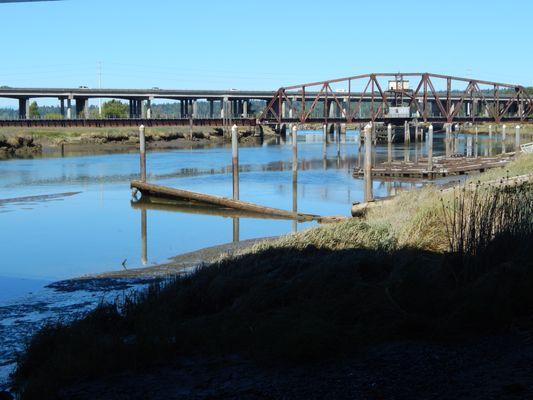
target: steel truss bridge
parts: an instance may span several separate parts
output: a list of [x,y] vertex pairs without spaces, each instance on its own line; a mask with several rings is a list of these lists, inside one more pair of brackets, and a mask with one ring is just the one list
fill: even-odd
[[[38,127],[101,127],[145,125],[150,126],[206,125],[211,126],[225,126],[235,124],[243,126],[276,125],[280,128],[289,123],[318,123],[323,124],[344,123],[386,122],[398,125],[407,120],[413,120],[437,123],[472,122],[529,122],[533,120],[533,96],[524,86],[428,73],[373,73],[285,87],[276,91],[202,90],[123,89],[55,88],[18,88],[0,87],[0,97],[19,100],[18,119],[0,120],[0,126]],[[129,118],[111,119],[90,117],[89,109],[89,99],[116,99],[129,101]],[[31,119],[29,112],[30,100],[36,98],[57,98],[60,106],[60,115],[55,119]],[[154,118],[151,105],[154,100],[170,100],[178,103],[178,116],[170,118]],[[259,103],[260,110],[251,116],[250,107],[252,100],[256,109]],[[203,101],[205,113],[200,113],[200,105]]]
[[507,121],[525,122],[533,120],[533,103],[532,96],[524,86],[428,73],[374,73],[280,88],[268,103],[260,118],[261,123],[271,124],[298,123],[334,123],[399,122],[414,118],[427,122],[447,123],[460,122],[489,122],[501,123]]

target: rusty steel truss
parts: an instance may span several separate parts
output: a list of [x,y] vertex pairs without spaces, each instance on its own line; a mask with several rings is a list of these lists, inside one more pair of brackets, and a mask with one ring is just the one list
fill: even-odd
[[[490,121],[497,123],[508,121],[529,121],[533,119],[533,102],[532,97],[523,86],[428,73],[375,73],[279,88],[267,105],[260,118],[260,123],[335,123],[382,122],[416,118],[428,122],[436,122],[451,123],[457,121],[469,121],[473,122]],[[399,109],[407,110],[408,114],[398,117],[390,112]],[[411,84],[412,90],[406,83]]]

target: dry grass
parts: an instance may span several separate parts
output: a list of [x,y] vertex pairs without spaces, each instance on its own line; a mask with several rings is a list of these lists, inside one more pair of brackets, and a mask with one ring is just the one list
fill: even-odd
[[[117,304],[103,305],[83,319],[64,324],[49,325],[34,336],[19,362],[13,381],[23,399],[54,398],[62,387],[80,379],[96,378],[130,369],[145,368],[189,355],[240,354],[263,362],[305,362],[343,356],[372,343],[389,340],[427,340],[458,335],[471,335],[507,329],[515,319],[533,315],[533,211],[533,185],[529,184],[519,188],[497,189],[496,194],[476,195],[476,191],[442,192],[434,188],[404,193],[382,207],[372,209],[363,220],[351,220],[312,229],[258,245],[238,255],[201,268],[192,275],[156,285]],[[499,173],[502,177],[530,166],[531,159],[522,158]]]

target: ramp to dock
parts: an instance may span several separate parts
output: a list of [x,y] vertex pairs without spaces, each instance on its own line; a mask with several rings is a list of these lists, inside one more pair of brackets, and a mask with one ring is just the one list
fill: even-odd
[[302,221],[321,221],[322,217],[317,215],[301,213],[263,206],[252,203],[206,194],[179,189],[156,185],[136,180],[131,182],[131,188],[140,191],[143,197],[146,196],[181,201],[203,205],[207,205],[258,214],[280,218]]

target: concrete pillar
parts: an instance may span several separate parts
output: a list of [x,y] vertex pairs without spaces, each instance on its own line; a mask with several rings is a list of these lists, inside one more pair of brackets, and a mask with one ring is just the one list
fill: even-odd
[[[131,120],[134,116],[134,100],[130,99],[129,100],[129,117]],[[78,99],[76,99],[76,110],[78,114],[78,108],[79,110],[78,103]]]
[[77,98],[75,99],[76,105],[76,118],[79,119],[83,117],[85,117],[86,108],[86,103],[87,103],[86,99],[81,98]]
[[212,100],[208,100],[208,105],[209,111],[208,111],[210,120],[211,119],[213,119],[214,115],[214,110],[213,112],[214,106],[214,101]]
[[67,101],[67,114],[66,116],[68,120],[72,119],[72,99],[68,98]]
[[147,119],[151,119],[152,117],[152,99],[148,98],[146,102],[146,117]]
[[198,104],[196,99],[194,100],[192,100],[192,117],[195,119],[199,118],[198,117]]
[[29,99],[24,98],[20,98],[19,101],[19,109],[18,111],[19,119],[25,119],[29,118]]
[[243,103],[243,118],[248,118],[248,114],[249,102],[248,100],[244,100]]
[[61,118],[65,118],[65,105],[64,98],[60,98],[60,110]]
[[89,99],[85,99],[84,104],[83,110],[85,119],[89,119],[90,115],[89,114]]

